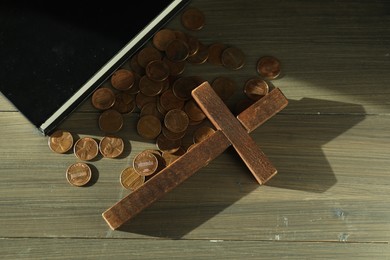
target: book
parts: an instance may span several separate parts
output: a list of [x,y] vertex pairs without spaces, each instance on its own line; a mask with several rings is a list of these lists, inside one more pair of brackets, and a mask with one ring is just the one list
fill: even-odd
[[48,135],[88,97],[91,93],[110,77],[112,73],[122,65],[138,50],[162,27],[190,2],[187,0],[165,0],[145,2],[141,4],[130,2],[123,4],[116,2],[101,4],[94,4],[81,2],[76,5],[65,2],[21,1],[1,1],[0,9],[0,92],[44,135]]

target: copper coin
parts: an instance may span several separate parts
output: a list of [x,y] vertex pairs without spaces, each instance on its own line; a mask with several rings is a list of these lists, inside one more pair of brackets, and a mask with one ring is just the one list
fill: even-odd
[[167,138],[164,134],[160,134],[157,138],[156,143],[157,146],[160,151],[165,152],[173,153],[177,151],[181,146],[182,143],[181,139],[177,139],[173,140]]
[[88,164],[82,162],[78,162],[71,165],[67,168],[66,174],[66,178],[69,183],[74,186],[78,186],[78,187],[86,185],[91,179],[92,175],[91,169]]
[[187,40],[186,42],[189,48],[189,57],[193,56],[194,55],[199,51],[201,44],[201,43],[198,38],[192,35],[187,35]]
[[160,119],[155,116],[151,115],[146,115],[144,116],[139,118],[137,124],[137,131],[140,136],[146,139],[152,140],[156,138],[161,132],[161,123]]
[[222,53],[226,48],[227,47],[225,44],[217,42],[210,45],[209,44],[208,51],[208,62],[211,64],[221,66],[222,64]]
[[120,177],[120,182],[123,188],[128,189],[133,191],[135,190],[144,184],[145,180],[145,176],[140,175],[133,167],[127,167],[121,172]]
[[175,39],[169,43],[165,51],[166,57],[170,60],[174,62],[180,62],[186,60],[189,55],[189,48],[187,44],[187,43],[182,40],[178,39]]
[[74,146],[74,153],[76,157],[84,161],[88,161],[93,159],[97,156],[99,151],[98,144],[96,140],[90,137],[83,137],[76,141],[76,142]]
[[198,105],[192,98],[191,100],[189,100],[185,103],[184,110],[190,119],[191,120],[197,122],[204,120],[206,117],[206,116],[202,110]]
[[116,99],[115,98],[115,103],[113,107],[113,109],[114,109],[123,114],[125,114],[133,112],[136,106],[135,101],[135,96],[121,91],[115,95]]
[[246,57],[245,56],[241,49],[240,49],[236,47],[227,47],[222,53],[221,57],[222,65],[227,68],[232,70],[236,70],[240,69],[244,66]]
[[140,92],[147,96],[156,96],[160,94],[163,89],[164,86],[164,82],[159,81],[155,81],[151,79],[146,75],[145,75],[140,78],[139,86]]
[[160,104],[164,109],[164,110],[168,111],[174,109],[182,109],[184,105],[185,101],[182,99],[177,97],[174,93],[172,89],[168,89],[161,94],[159,98]]
[[61,130],[57,130],[50,135],[48,141],[49,148],[54,152],[61,154],[68,152],[72,147],[74,143],[74,140],[72,134],[68,131]]
[[181,22],[183,26],[187,29],[192,31],[196,31],[201,29],[204,27],[205,21],[205,17],[203,13],[198,9],[194,7],[190,7],[183,11],[182,15],[181,16]]
[[122,68],[117,70],[111,75],[111,83],[114,88],[122,91],[130,89],[133,86],[135,79],[133,72],[127,69]]
[[129,65],[131,69],[132,69],[133,73],[140,75],[144,75],[145,73],[145,68],[141,66],[138,62],[138,53],[136,53],[130,58]]
[[190,76],[183,76],[185,77],[180,77],[174,81],[172,86],[172,90],[176,97],[183,100],[188,100],[192,98],[191,92],[194,89],[199,85],[195,78]]
[[115,136],[105,136],[100,140],[99,145],[99,150],[102,155],[107,158],[115,158],[119,156],[123,153],[124,149],[124,142],[122,138]]
[[281,70],[281,66],[280,61],[276,58],[272,56],[263,56],[258,60],[257,65],[257,72],[263,77],[267,79],[276,79],[280,74]]
[[187,132],[186,130],[182,132],[175,133],[171,131],[168,129],[163,125],[162,128],[162,133],[167,139],[171,140],[175,140],[182,139],[185,135]]
[[164,152],[162,152],[162,157],[166,166],[170,165],[171,163],[175,161],[183,155],[186,151],[181,147],[174,153]]
[[216,78],[215,78],[212,83],[211,85],[213,89],[217,94],[223,101],[227,101],[229,98],[233,96],[237,88],[237,84],[236,83],[232,78],[225,76],[220,76]]
[[194,143],[198,143],[207,139],[210,135],[214,133],[215,131],[212,127],[206,126],[202,126],[200,127],[194,131],[193,138]]
[[121,113],[114,109],[108,109],[101,113],[99,117],[98,123],[101,130],[106,133],[115,133],[121,130],[123,126],[123,116]]
[[136,155],[133,161],[133,167],[137,173],[138,173],[143,176],[148,176],[154,174],[158,167],[158,160],[156,156],[152,153],[149,151],[144,150],[137,155]]
[[183,110],[179,109],[173,109],[169,111],[165,114],[164,120],[164,124],[168,130],[169,130],[175,133],[180,133],[184,131],[188,128],[189,124],[189,118],[187,114]]
[[199,42],[199,46],[198,50],[194,55],[190,56],[187,58],[187,62],[194,64],[204,64],[208,59],[209,54],[208,45],[202,44],[204,43]]
[[158,95],[154,96],[147,96],[141,92],[137,93],[135,98],[136,104],[136,105],[140,110],[146,104],[151,102],[156,103],[157,103],[158,97]]
[[168,65],[162,60],[156,60],[149,62],[146,67],[145,70],[146,75],[152,80],[157,81],[162,81],[166,79],[167,79],[170,74],[170,69]]
[[91,100],[92,101],[92,105],[97,109],[101,110],[105,110],[110,108],[114,105],[115,101],[115,95],[111,88],[105,87],[100,87],[93,92]]
[[154,60],[161,60],[162,58],[162,54],[159,50],[152,46],[146,46],[138,52],[137,57],[138,64],[143,68],[146,68],[147,64],[150,62]]
[[164,115],[159,111],[157,107],[157,103],[153,102],[148,102],[150,103],[145,104],[142,108],[139,116],[142,117],[146,115],[152,115],[156,117],[161,120],[163,120]]
[[181,75],[184,71],[186,65],[186,61],[179,61],[175,62],[168,59],[166,55],[165,57],[164,55],[163,60],[168,67],[169,67],[169,70],[170,76],[176,76]]
[[144,73],[142,74],[139,74],[135,72],[133,72],[135,80],[134,79],[134,83],[133,85],[130,89],[123,91],[123,92],[127,93],[125,94],[134,95],[140,92],[139,87],[139,82],[141,78],[141,76],[139,75],[144,75]]
[[251,78],[246,81],[244,85],[244,92],[250,99],[254,100],[258,100],[264,96],[269,93],[269,87],[266,81],[261,78],[260,78],[254,77],[256,78]]
[[167,46],[171,41],[176,39],[176,35],[174,31],[165,27],[154,34],[152,41],[154,45],[157,49],[161,51],[165,51],[167,47]]

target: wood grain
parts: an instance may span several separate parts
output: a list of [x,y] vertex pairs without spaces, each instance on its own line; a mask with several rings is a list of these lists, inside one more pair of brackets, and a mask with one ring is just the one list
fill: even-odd
[[[78,159],[72,154],[59,155],[50,151],[46,141],[4,97],[0,96],[0,254],[5,259],[175,259],[284,259],[389,259],[390,217],[389,195],[390,191],[390,90],[389,57],[390,35],[389,2],[382,0],[309,1],[193,0],[190,4],[201,9],[206,17],[205,28],[193,34],[207,44],[217,41],[241,48],[246,55],[246,63],[241,70],[233,71],[209,64],[186,66],[185,75],[198,75],[209,82],[221,75],[232,77],[237,84],[236,92],[226,103],[232,111],[236,103],[245,97],[241,87],[247,78],[256,76],[255,63],[263,55],[275,55],[282,63],[282,76],[268,83],[281,89],[290,102],[286,108],[252,132],[251,136],[279,171],[266,185],[259,186],[233,148],[229,148],[210,163],[128,223],[120,230],[112,231],[101,216],[103,211],[129,194],[119,183],[120,172],[130,164],[136,153],[148,148],[155,148],[155,144],[144,140],[135,133],[138,114],[125,115],[123,128],[118,134],[126,140],[124,156],[114,159],[99,157],[90,163],[94,172],[91,185],[81,188],[70,187],[65,178],[65,168]],[[78,137],[93,136],[99,139],[104,136],[97,126],[98,113],[88,100],[70,115],[60,127],[74,132]],[[167,24],[169,28],[182,29],[177,17]]]

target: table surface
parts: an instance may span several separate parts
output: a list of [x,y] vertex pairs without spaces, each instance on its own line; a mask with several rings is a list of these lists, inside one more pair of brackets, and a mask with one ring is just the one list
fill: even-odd
[[[205,44],[219,42],[240,48],[246,55],[244,68],[233,70],[210,64],[188,64],[184,75],[197,75],[210,82],[218,76],[230,76],[237,84],[236,92],[227,102],[231,108],[244,97],[243,86],[247,79],[258,76],[255,68],[257,60],[263,55],[273,55],[283,63],[281,77],[269,81],[270,85],[280,88],[289,100],[288,106],[250,134],[279,171],[267,184],[260,186],[235,151],[230,148],[175,189],[143,211],[119,230],[111,230],[100,214],[131,192],[119,183],[120,172],[131,163],[136,154],[155,145],[139,136],[135,128],[139,113],[126,114],[124,126],[118,134],[126,140],[126,148],[123,155],[118,159],[99,158],[90,162],[94,175],[92,183],[86,187],[72,187],[65,179],[65,168],[78,160],[72,153],[56,154],[49,149],[47,137],[42,136],[4,97],[0,96],[0,254],[3,259],[155,259],[239,259],[282,258],[311,259],[338,258],[389,259],[390,211],[389,201],[390,167],[390,4],[386,1],[273,1],[193,0],[190,5],[198,8],[205,14],[206,22],[204,28],[195,32],[188,32]],[[73,132],[78,137],[89,136],[99,139],[104,135],[96,125],[100,112],[93,109],[89,98],[58,127]],[[179,14],[164,27],[183,30]]]

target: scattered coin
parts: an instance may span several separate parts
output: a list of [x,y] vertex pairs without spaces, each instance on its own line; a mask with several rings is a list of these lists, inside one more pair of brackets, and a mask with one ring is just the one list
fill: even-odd
[[198,105],[192,98],[191,100],[189,100],[185,103],[184,110],[190,119],[191,120],[197,122],[199,122],[205,119],[207,117]]
[[222,64],[222,53],[226,48],[227,46],[224,44],[219,42],[211,44],[208,48],[208,62],[211,64],[221,66]]
[[101,87],[99,88],[93,92],[91,100],[93,106],[97,109],[101,110],[105,110],[110,108],[114,105],[115,101],[115,95],[111,88],[105,87]]
[[135,99],[135,95],[132,95],[122,91],[120,92],[115,94],[115,102],[113,107],[112,108],[116,110],[122,114],[125,114],[133,112],[136,106]]
[[146,115],[144,116],[139,118],[138,122],[137,123],[137,131],[140,136],[146,139],[152,140],[156,138],[160,134],[161,130],[161,123],[160,119],[155,116],[151,115]]
[[138,63],[142,68],[146,68],[147,64],[152,61],[154,60],[158,60],[162,59],[162,54],[159,50],[152,46],[146,46],[139,51],[137,55],[137,59]]
[[187,114],[183,110],[179,109],[173,109],[169,111],[168,111],[164,118],[164,124],[169,131],[176,133],[180,133],[184,131],[188,128],[189,122],[189,118]]
[[170,74],[170,69],[168,65],[162,60],[155,60],[150,62],[149,62],[146,67],[145,70],[147,77],[154,81],[163,81],[168,78],[168,77]]
[[71,164],[67,169],[66,174],[66,178],[69,183],[74,186],[78,186],[78,187],[86,185],[91,179],[92,175],[91,169],[88,164],[81,162],[76,162],[78,163]]
[[143,176],[148,176],[154,174],[158,167],[158,160],[157,158],[152,152],[145,150],[136,155],[133,161],[133,167],[137,173],[138,173]]
[[153,80],[146,75],[145,75],[140,78],[139,86],[140,92],[144,94],[146,96],[155,96],[159,95],[162,91],[164,87],[164,82],[158,81]]
[[157,49],[161,51],[165,51],[167,47],[170,42],[176,39],[176,36],[174,31],[170,29],[166,28],[164,28],[156,32],[152,39],[152,41],[154,45]]
[[76,141],[75,145],[74,146],[74,152],[75,156],[81,160],[86,161],[92,160],[93,159],[97,156],[99,151],[98,144],[96,140],[90,137],[83,137]]
[[208,45],[202,44],[204,43],[199,42],[199,47],[197,52],[193,55],[188,57],[187,60],[189,63],[194,64],[201,64],[205,63],[208,59],[209,55]]
[[263,77],[267,79],[276,79],[280,74],[281,70],[281,66],[280,61],[276,58],[272,56],[263,56],[258,60],[257,65],[257,72]]
[[133,191],[135,190],[144,184],[145,180],[145,176],[139,174],[132,166],[126,168],[121,172],[120,177],[120,182],[122,186],[126,189],[128,189]]
[[244,85],[244,92],[249,98],[254,100],[258,100],[264,96],[269,93],[269,87],[266,81],[261,78],[254,77],[247,80]]
[[119,156],[123,153],[124,149],[124,142],[122,138],[115,136],[105,136],[100,140],[99,145],[99,150],[102,155],[107,158],[115,158]]
[[123,69],[118,69],[112,74],[111,79],[111,83],[114,88],[122,91],[130,89],[133,86],[135,79],[133,72],[131,70],[125,69],[121,68]]
[[236,47],[228,47],[222,52],[221,59],[223,66],[227,68],[232,70],[236,70],[240,69],[244,66],[245,62],[245,55],[242,51],[242,50]]
[[192,31],[196,31],[201,29],[204,27],[205,21],[205,17],[203,13],[198,9],[194,7],[190,7],[183,12],[181,16],[181,22],[183,26],[187,29]]
[[72,147],[74,143],[73,135],[68,131],[61,130],[57,130],[50,135],[48,141],[49,148],[54,152],[61,154],[63,154],[69,151]]
[[186,60],[189,55],[189,47],[187,43],[180,39],[175,39],[169,43],[165,51],[166,56],[170,61],[177,62],[181,62],[185,60]]
[[164,152],[173,153],[177,151],[178,151],[182,144],[181,139],[174,139],[176,140],[168,139],[164,134],[160,134],[157,138],[156,143],[157,146],[160,151]]
[[115,133],[121,130],[123,126],[123,116],[121,113],[114,109],[108,109],[101,113],[99,117],[98,123],[101,130],[106,133]]
[[211,86],[213,89],[217,94],[223,101],[227,101],[229,98],[233,96],[237,88],[237,84],[236,83],[232,78],[225,76],[219,76],[212,81]]

